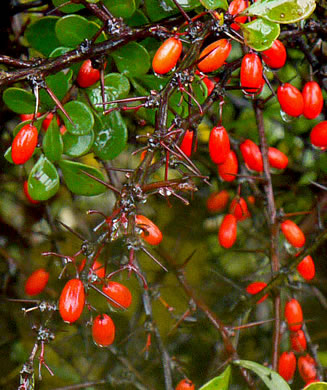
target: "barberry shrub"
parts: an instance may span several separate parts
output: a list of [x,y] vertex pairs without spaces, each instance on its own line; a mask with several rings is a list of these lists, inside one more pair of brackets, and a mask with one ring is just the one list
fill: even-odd
[[[1,282],[0,326],[2,333],[0,348],[0,387],[25,390],[81,388],[140,389],[262,389],[297,390],[312,382],[325,379],[327,345],[324,337],[326,326],[326,247],[327,191],[326,119],[324,101],[326,94],[326,8],[324,2],[292,0],[266,0],[237,2],[225,0],[23,0],[3,2],[0,46],[1,126],[0,268]],[[302,264],[310,257],[310,270]],[[292,356],[291,366],[283,357]]]

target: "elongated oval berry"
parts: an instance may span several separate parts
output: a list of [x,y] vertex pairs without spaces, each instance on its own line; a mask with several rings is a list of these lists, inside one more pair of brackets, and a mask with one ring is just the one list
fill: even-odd
[[[233,0],[229,5],[228,9],[228,13],[232,15],[236,15],[240,13],[245,10],[248,6],[247,1],[245,0]],[[238,16],[234,18],[234,23],[231,24],[231,28],[237,31],[240,29],[239,23],[243,23],[247,20],[247,16]]]
[[285,318],[287,322],[288,326],[291,331],[297,331],[301,329],[303,320],[303,314],[302,309],[300,304],[296,299],[292,298],[291,300],[286,303],[284,313]]
[[40,294],[43,291],[47,284],[49,279],[49,274],[45,269],[41,268],[36,270],[28,277],[28,278],[25,283],[25,293],[28,295],[32,296]]
[[100,71],[92,66],[92,63],[90,59],[86,59],[88,60],[84,61],[78,73],[77,80],[78,85],[83,88],[89,87],[96,83],[100,78]]
[[113,343],[115,336],[115,327],[114,323],[110,317],[106,314],[100,314],[94,319],[92,327],[92,336],[94,341],[98,346],[103,347],[111,345]]
[[229,195],[228,191],[224,190],[223,190],[219,192],[215,192],[211,193],[207,201],[206,205],[209,212],[218,212],[223,210],[227,206],[229,199]]
[[30,124],[25,124],[21,129],[13,140],[11,153],[12,159],[15,164],[23,164],[29,160],[32,156],[36,147],[38,139],[38,132],[36,127]]
[[237,157],[234,151],[230,150],[226,160],[225,159],[224,163],[218,165],[218,173],[221,179],[225,181],[230,182],[236,179],[236,177],[238,170],[238,162]]
[[[262,290],[267,286],[267,283],[263,282],[253,282],[246,287],[246,290],[249,294],[254,295],[258,293]],[[265,294],[257,303],[258,304],[262,302],[267,299],[268,295],[269,294]]]
[[261,52],[262,58],[263,61],[271,68],[275,69],[283,67],[285,63],[287,58],[287,54],[286,49],[283,43],[277,39],[273,42],[273,44],[270,48],[266,50]]
[[227,58],[228,57],[232,47],[230,43],[227,39],[221,39],[214,42],[208,46],[202,51],[200,55],[200,59],[203,58],[197,65],[199,70],[206,73],[215,71],[221,67],[224,63]]
[[142,229],[141,236],[141,237],[151,245],[158,245],[162,240],[162,234],[160,230],[151,220],[146,217],[142,215],[136,215],[135,220],[136,225],[141,229]]
[[230,149],[230,142],[228,134],[226,130],[223,126],[213,127],[210,133],[209,142],[209,152],[211,160],[216,164],[221,164],[225,162],[229,153]]
[[314,81],[308,81],[305,85],[302,91],[303,101],[304,102],[303,115],[308,119],[313,119],[317,117],[321,113],[323,106],[324,100],[323,102],[323,97],[321,89],[318,83]]
[[232,247],[235,242],[237,235],[237,221],[235,216],[231,214],[226,214],[220,226],[218,234],[219,244],[225,248],[229,248]]
[[[32,120],[34,118],[34,114],[21,114],[19,115],[21,120],[22,121]],[[37,117],[40,117],[41,115],[42,114],[38,112],[37,115]]]
[[288,165],[288,157],[282,152],[276,148],[272,147],[269,147],[268,150],[268,160],[271,167],[278,169],[285,169]]
[[294,376],[294,375],[296,368],[296,358],[294,353],[292,352],[284,352],[280,355],[278,367],[278,371],[279,375],[283,377],[286,382],[290,381]]
[[304,258],[299,264],[298,263],[297,270],[300,274],[305,280],[310,280],[314,278],[315,274],[315,265],[313,260],[311,256],[309,255],[305,257]]
[[263,82],[262,71],[263,70],[262,65],[260,58],[257,54],[253,53],[248,53],[243,57],[241,65],[240,77],[240,81],[242,89],[247,93],[254,93],[259,92]]
[[314,126],[311,132],[310,137],[311,142],[315,147],[323,149],[327,147],[327,121],[323,121]]
[[231,203],[229,209],[230,214],[232,214],[236,217],[237,221],[242,221],[249,217],[250,215],[246,201],[241,197],[237,198],[234,198]]
[[306,350],[307,344],[305,335],[302,329],[299,330],[295,332],[291,332],[290,337],[291,344],[292,350],[294,350],[296,352],[303,352]]
[[[127,308],[131,305],[132,301],[132,295],[129,289],[124,285],[117,282],[111,281],[109,281],[103,286],[102,291],[116,302],[125,308]],[[111,305],[115,307],[120,307],[109,299],[108,301]]]
[[254,170],[258,172],[262,172],[263,170],[263,163],[262,156],[261,152],[259,148],[252,140],[248,139],[247,138],[240,146],[240,150],[244,159],[245,163],[249,169]]
[[[89,279],[91,279],[94,274],[98,277],[96,278],[103,279],[105,276],[105,269],[103,265],[99,261],[95,260],[88,274]],[[86,263],[86,258],[84,258],[81,263],[79,267],[79,271],[81,272],[84,268]]]
[[28,191],[28,182],[29,181],[25,180],[23,186],[23,190],[26,197],[31,204],[37,204],[40,202],[36,200],[31,197]]
[[308,354],[304,356],[300,356],[298,359],[298,369],[300,374],[302,378],[306,383],[310,381],[315,379],[317,375],[316,363],[314,359]]
[[176,66],[178,60],[182,52],[183,46],[182,48],[182,43],[179,39],[174,37],[171,37],[164,41],[155,54],[152,63],[152,67],[154,71],[159,74],[163,74],[167,73]]
[[[194,134],[194,132],[192,131],[187,130],[185,134],[184,135],[182,142],[180,146],[180,149],[184,152],[186,156],[191,157],[192,153],[192,146]],[[194,148],[195,149],[194,152],[196,151],[197,143],[195,143]]]
[[304,235],[302,231],[293,221],[289,220],[285,220],[281,225],[281,229],[286,239],[289,243],[295,247],[300,248],[304,246],[306,240]]
[[195,390],[195,387],[193,383],[188,379],[182,379],[177,385],[175,389],[176,390]]
[[59,299],[59,312],[63,320],[68,323],[72,323],[79,319],[83,311],[84,306],[85,302],[85,293],[83,284],[80,279],[70,279],[66,284],[63,289]]
[[277,88],[277,97],[280,104],[282,110],[287,114],[291,116],[296,117],[300,116],[303,112],[304,103],[303,98],[301,92],[297,88],[292,85],[288,83],[285,83]]

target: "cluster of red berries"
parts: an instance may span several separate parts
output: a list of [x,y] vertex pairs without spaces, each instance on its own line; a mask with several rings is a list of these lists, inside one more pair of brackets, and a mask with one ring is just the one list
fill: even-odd
[[298,358],[297,365],[299,373],[306,384],[318,381],[317,375],[316,362],[309,354],[305,353],[307,347],[307,343],[305,335],[302,329],[303,318],[303,314],[301,306],[297,300],[293,298],[286,303],[284,313],[290,333],[291,351],[285,351],[280,355],[278,369],[279,374],[287,381],[291,381],[294,376],[296,368],[296,357],[295,353],[300,355]]

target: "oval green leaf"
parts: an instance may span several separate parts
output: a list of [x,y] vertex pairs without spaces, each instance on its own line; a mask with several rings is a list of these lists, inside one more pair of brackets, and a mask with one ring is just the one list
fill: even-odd
[[59,19],[58,17],[51,16],[47,16],[36,20],[28,26],[25,33],[25,37],[30,45],[32,47],[44,55],[47,56],[57,47],[61,45],[56,35],[55,28],[56,24]]
[[149,54],[145,48],[141,45],[135,42],[131,42],[117,50],[112,53],[112,57],[113,57],[119,72],[127,74],[132,77],[137,77],[147,73],[150,68],[150,58]]
[[84,8],[84,6],[80,4],[69,4],[62,7],[59,7],[60,6],[65,3],[67,3],[67,0],[52,0],[54,6],[59,8],[60,11],[64,13],[73,13],[78,11],[83,8]]
[[[172,15],[179,13],[179,11],[172,0],[145,0],[146,13],[152,21],[157,21]],[[196,8],[200,5],[199,0],[178,0],[179,5],[186,11],[190,11]]]
[[70,191],[77,195],[92,196],[104,193],[107,189],[104,185],[92,178],[83,173],[84,171],[98,178],[103,181],[105,180],[104,176],[101,171],[93,167],[88,166],[80,163],[67,160],[62,160],[59,162],[59,166],[61,169],[67,186]]
[[232,362],[235,364],[245,368],[252,371],[257,374],[270,390],[291,390],[287,382],[276,372],[270,369],[255,362],[246,360],[240,360]]
[[54,165],[42,154],[39,159],[31,171],[29,175],[28,182],[28,191],[31,197],[36,200],[43,201],[48,199],[55,195],[59,188],[59,176],[57,171]]
[[63,135],[64,153],[69,156],[72,157],[79,157],[87,153],[91,148],[93,144],[94,138],[94,133],[92,129],[88,134],[81,136],[74,135],[68,132],[67,132]]
[[251,15],[260,16],[270,21],[280,23],[293,23],[306,18],[310,16],[315,9],[316,5],[315,0],[261,0],[263,1],[258,1],[253,4],[242,13],[246,15]]
[[54,162],[59,161],[63,152],[63,142],[56,119],[52,119],[52,120],[49,126],[43,139],[43,150],[45,155],[50,161]]
[[200,0],[201,4],[206,8],[211,10],[220,8],[226,10],[228,9],[228,4],[227,0]]
[[135,11],[136,7],[135,2],[134,0],[103,0],[104,5],[105,5],[112,14],[116,17],[128,18],[132,16]]
[[3,96],[3,100],[6,105],[13,111],[19,114],[30,114],[34,113],[36,102],[35,96],[32,93],[20,88],[12,87],[14,88],[8,88],[4,91]]
[[94,153],[100,158],[104,160],[110,160],[116,157],[125,149],[127,141],[127,136],[128,134],[126,125],[120,113],[115,111],[107,115],[102,117],[103,127],[96,129],[94,142],[93,149]]
[[[61,71],[53,75],[47,76],[45,80],[47,85],[58,99],[60,102],[66,94],[69,88],[69,80],[71,76],[71,72],[65,72]],[[46,90],[42,89],[39,94],[41,103],[45,107],[49,110],[56,106],[56,104],[49,95]]]
[[249,23],[243,24],[240,25],[243,32],[244,38],[246,45],[257,51],[261,51],[269,49],[272,45],[275,40],[279,36],[280,32],[280,26],[279,24],[263,19],[259,18]]
[[5,159],[9,162],[9,163],[14,164],[13,159],[12,161],[11,150],[11,145],[6,151],[4,154]]
[[93,128],[94,120],[92,112],[89,107],[85,104],[79,101],[71,101],[64,105],[64,108],[74,123],[74,127],[60,109],[59,114],[63,120],[67,129],[71,134],[78,135],[85,135],[89,133]]
[[132,17],[131,18],[125,19],[125,22],[128,26],[135,27],[141,26],[146,24],[149,23],[149,20],[141,10],[136,10]]
[[231,368],[232,367],[228,366],[221,375],[211,380],[201,387],[199,390],[218,390],[216,389],[223,390],[228,390],[231,372]]
[[327,383],[325,382],[316,382],[311,384],[310,384],[303,389],[305,390],[327,390]]

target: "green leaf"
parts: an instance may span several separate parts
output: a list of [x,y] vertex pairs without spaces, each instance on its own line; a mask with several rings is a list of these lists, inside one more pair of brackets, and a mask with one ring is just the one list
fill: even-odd
[[135,11],[136,8],[134,0],[103,0],[104,5],[105,5],[112,14],[116,17],[128,18],[132,16]]
[[220,8],[226,10],[228,9],[228,4],[227,0],[200,0],[201,3],[205,8],[213,10],[214,9]]
[[240,26],[243,32],[245,44],[255,50],[260,51],[269,49],[272,45],[275,39],[279,37],[280,31],[280,25],[269,21],[264,19],[259,18],[249,23],[241,24]]
[[253,4],[245,10],[244,10],[242,14],[247,15],[251,15],[260,16],[270,21],[280,23],[293,23],[306,18],[311,15],[314,10],[315,10],[316,4],[315,0],[261,0],[263,1],[258,1]]
[[[69,88],[69,80],[71,77],[71,71],[67,73],[67,72],[62,71],[55,74],[56,75],[51,75],[46,77],[46,83],[47,85],[58,99],[60,102],[64,98]],[[41,104],[45,106],[47,110],[50,110],[57,105],[56,104],[47,92],[46,90],[42,89],[39,93]]]
[[42,154],[39,159],[31,171],[29,175],[28,182],[28,191],[31,197],[36,200],[43,201],[48,199],[55,195],[59,188],[59,176],[57,171],[54,165]]
[[118,112],[113,112],[103,117],[102,116],[103,127],[96,129],[94,142],[93,149],[94,153],[100,158],[104,160],[111,160],[117,156],[125,149],[127,141],[127,136],[128,134],[126,125],[120,113]]
[[4,155],[5,159],[10,163],[14,164],[13,159],[12,161],[11,150],[11,145],[6,151]]
[[306,390],[327,390],[327,383],[325,382],[317,382],[313,383],[309,385],[304,388]]
[[63,135],[64,151],[65,154],[72,157],[79,157],[87,153],[91,148],[93,144],[94,138],[94,133],[92,129],[88,134],[80,136],[74,135],[68,132],[67,132]]
[[135,42],[131,42],[117,50],[112,53],[112,57],[113,57],[119,72],[127,74],[132,77],[138,77],[144,74],[146,74],[150,67],[150,58],[149,54],[145,48],[141,45]]
[[[84,8],[84,6],[80,4],[70,4],[59,8],[60,11],[64,13],[73,13],[78,11],[83,8]],[[57,7],[61,5],[62,4],[67,3],[67,0],[52,0],[54,6]]]
[[47,57],[56,47],[60,46],[60,42],[58,40],[56,35],[55,28],[56,24],[59,19],[58,17],[50,16],[46,16],[36,20],[28,26],[25,33],[25,37],[30,45],[35,49]]
[[100,194],[105,192],[107,188],[102,184],[91,178],[82,172],[84,171],[104,181],[104,176],[101,171],[93,167],[88,166],[84,164],[79,163],[67,160],[62,160],[58,163],[61,169],[67,186],[70,191],[77,195],[92,196]]
[[[172,15],[179,13],[179,11],[172,0],[145,0],[146,13],[152,21],[157,21]],[[179,0],[178,2],[182,7],[186,11],[190,11],[194,9],[200,5],[199,0]]]
[[319,166],[321,170],[325,173],[327,173],[327,154],[325,153],[321,153],[319,157]]
[[59,110],[59,114],[63,120],[67,129],[71,134],[78,135],[84,135],[89,133],[92,129],[94,124],[94,120],[92,112],[90,108],[85,104],[79,101],[71,101],[64,105],[64,108],[74,123],[74,127],[63,113]]
[[56,119],[54,118],[51,122],[49,126],[43,139],[43,150],[46,156],[50,161],[54,162],[59,161],[63,152],[63,142]]
[[3,100],[6,105],[13,111],[19,114],[30,114],[34,113],[35,108],[36,104],[36,100],[34,94],[23,89],[19,88],[11,87],[13,88],[8,88],[4,91],[3,96]]
[[149,23],[149,20],[141,10],[136,10],[131,18],[125,19],[125,22],[128,26],[135,27],[141,26],[146,24]]
[[199,390],[228,390],[230,377],[231,371],[231,366],[228,366],[221,375],[211,380],[201,387]]
[[270,390],[291,390],[289,386],[285,380],[278,374],[274,371],[270,369],[255,362],[246,360],[240,360],[232,362],[235,364],[245,368],[252,371],[257,374]]

